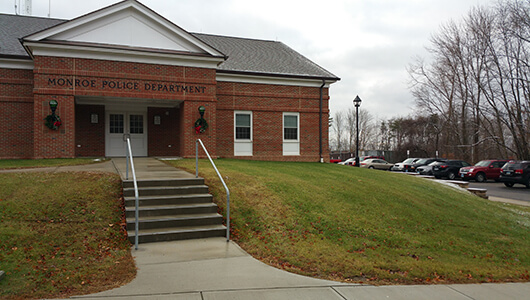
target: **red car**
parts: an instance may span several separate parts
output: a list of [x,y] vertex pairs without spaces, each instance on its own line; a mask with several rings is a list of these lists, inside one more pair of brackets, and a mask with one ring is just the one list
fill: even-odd
[[475,180],[478,182],[484,182],[488,179],[498,180],[501,172],[501,168],[510,160],[484,160],[479,162],[473,166],[464,167],[460,169],[459,173],[459,177],[465,180]]

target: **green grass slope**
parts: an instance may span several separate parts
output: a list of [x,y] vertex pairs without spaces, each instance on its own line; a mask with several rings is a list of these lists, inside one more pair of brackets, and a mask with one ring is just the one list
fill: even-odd
[[126,283],[133,279],[136,273],[135,265],[130,252],[130,246],[123,228],[123,215],[121,195],[121,181],[118,175],[110,174],[83,173],[0,173],[0,270],[5,271],[6,276],[0,283],[0,299],[53,298],[92,293],[117,287]]
[[[457,283],[529,281],[530,255],[530,212],[528,208],[492,202],[433,181],[395,173],[329,164],[247,161],[220,159],[215,161],[231,192],[231,208],[232,236],[247,252],[269,264],[304,275],[350,282],[368,282],[378,284]],[[224,211],[226,198],[224,189],[208,161],[200,161],[199,169],[220,207]],[[195,160],[170,161],[174,165],[194,172]]]

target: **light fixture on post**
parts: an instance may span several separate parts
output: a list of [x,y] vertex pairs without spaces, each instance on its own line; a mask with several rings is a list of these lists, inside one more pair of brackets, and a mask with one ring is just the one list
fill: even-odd
[[355,99],[354,98],[353,103],[356,109],[356,150],[355,165],[356,167],[360,167],[359,154],[359,117],[358,110],[360,105],[362,101],[359,97],[358,94]]
[[57,108],[58,104],[59,103],[55,100],[50,100],[49,103],[50,108],[52,112],[52,115],[55,115],[55,112]]
[[204,133],[208,127],[208,123],[207,122],[204,118],[204,114],[206,109],[204,106],[199,106],[198,109],[200,116],[200,118],[196,120],[194,125],[196,133],[198,134],[200,133]]

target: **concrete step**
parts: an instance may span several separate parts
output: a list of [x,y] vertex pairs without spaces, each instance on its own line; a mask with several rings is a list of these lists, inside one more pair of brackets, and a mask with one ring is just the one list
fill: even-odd
[[[183,178],[174,179],[164,179],[142,180],[138,181],[139,197],[139,232],[138,237],[140,243],[188,239],[226,236],[226,227],[222,225],[223,219],[221,215],[217,213],[218,207],[213,201],[213,196],[208,193],[208,186],[204,185],[204,178]],[[127,180],[122,183],[129,240],[134,243],[135,231],[135,194],[133,180]]]
[[[139,196],[139,205],[142,206],[172,205],[186,204],[199,203],[208,203],[212,202],[213,196],[209,194],[189,194],[187,195],[177,195],[155,196]],[[130,207],[135,207],[135,197],[124,197],[125,202],[125,206]]]
[[[155,196],[172,195],[195,194],[208,194],[208,186],[204,185],[192,185],[190,186],[180,186],[172,187],[174,186],[149,187],[145,187],[139,188],[139,196]],[[135,193],[134,188],[123,188],[123,197],[134,197]]]
[[[153,216],[143,217],[139,218],[139,230],[149,229],[153,229],[172,228],[194,226],[212,225],[216,225],[222,224],[222,216],[217,213],[211,213],[207,214],[195,214],[183,215]],[[135,231],[135,218],[133,217],[127,219],[127,230]]]
[[[204,185],[204,178],[183,178],[181,179],[164,179],[142,180],[138,180],[137,183],[138,187],[152,187],[175,186],[199,185]],[[122,183],[123,188],[134,188],[134,184],[132,180],[124,180]]]
[[[139,217],[160,216],[174,215],[191,214],[197,214],[216,213],[218,208],[216,204],[212,203],[198,203],[194,204],[171,205],[159,206],[139,206]],[[126,217],[127,219],[135,217],[135,207],[134,206],[130,207],[126,207]]]
[[[155,242],[190,239],[195,239],[213,237],[222,237],[226,235],[226,227],[222,225],[208,225],[204,226],[196,226],[182,227],[159,229],[152,229],[140,230],[138,235],[139,243]],[[135,237],[135,233],[134,230],[128,232],[129,240],[134,244]]]

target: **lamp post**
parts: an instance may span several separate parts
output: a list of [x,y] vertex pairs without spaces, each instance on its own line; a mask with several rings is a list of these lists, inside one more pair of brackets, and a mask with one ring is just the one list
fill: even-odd
[[355,165],[356,167],[360,167],[359,156],[359,117],[358,110],[361,103],[362,102],[358,95],[357,95],[355,99],[354,98],[353,103],[356,109],[356,152]]

